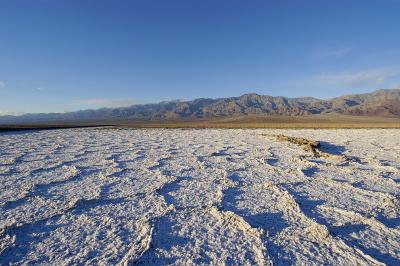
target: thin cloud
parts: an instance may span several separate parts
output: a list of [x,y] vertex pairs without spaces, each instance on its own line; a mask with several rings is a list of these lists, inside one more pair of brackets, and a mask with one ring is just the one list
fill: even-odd
[[131,99],[131,100],[110,99],[100,98],[94,98],[90,99],[81,99],[76,101],[71,104],[75,106],[86,107],[97,107],[95,108],[102,107],[124,107],[142,103],[141,101]]
[[22,112],[11,111],[5,110],[0,110],[0,116],[6,116],[10,115],[11,116],[15,116],[25,114]]
[[372,70],[368,70],[355,72],[327,73],[323,73],[311,78],[311,83],[316,83],[322,85],[327,85],[346,86],[357,87],[379,85],[383,85],[388,80],[395,77],[400,76],[400,69],[376,69]]
[[46,90],[44,88],[40,87],[36,88],[37,91],[41,91]]
[[5,87],[6,85],[6,83],[5,82],[0,80],[0,87]]
[[322,59],[328,58],[332,58],[341,57],[346,55],[350,53],[353,49],[353,47],[349,46],[345,47],[342,47],[328,50],[322,51],[318,53],[318,57]]

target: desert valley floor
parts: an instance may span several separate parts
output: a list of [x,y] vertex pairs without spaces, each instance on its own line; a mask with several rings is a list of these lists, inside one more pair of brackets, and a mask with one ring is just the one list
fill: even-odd
[[[207,129],[197,130],[167,129],[138,129],[89,128],[0,133],[0,265],[41,264],[64,265],[68,264],[143,265],[285,265],[289,264],[304,265],[320,264],[343,265],[400,265],[400,129],[277,130],[267,129]],[[293,143],[277,141],[276,134],[301,137],[321,141],[321,148],[328,156],[318,156]]]

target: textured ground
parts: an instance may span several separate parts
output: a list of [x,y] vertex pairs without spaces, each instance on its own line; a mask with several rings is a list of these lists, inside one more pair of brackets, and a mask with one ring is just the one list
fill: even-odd
[[[58,265],[69,264],[169,264],[184,265],[199,264],[238,265],[333,264],[400,265],[400,130],[177,130],[148,129],[142,130],[92,128],[0,133],[0,265],[37,263]],[[275,134],[304,137],[322,141],[322,149],[335,155],[326,157],[314,156],[295,144],[277,141]]]

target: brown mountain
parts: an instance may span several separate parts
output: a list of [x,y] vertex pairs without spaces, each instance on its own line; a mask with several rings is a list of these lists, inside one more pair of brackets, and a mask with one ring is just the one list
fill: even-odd
[[276,97],[253,94],[246,94],[239,97],[225,98],[212,100],[210,99],[198,99],[193,101],[183,102],[173,102],[168,106],[153,113],[154,117],[163,118],[197,118],[227,116],[258,114],[283,115],[289,115],[293,116],[319,114],[330,114],[334,113],[339,114],[377,116],[400,116],[400,90],[381,90],[370,93],[344,96],[327,100],[321,100],[314,98],[296,98]]
[[400,117],[400,89],[394,89],[392,90],[380,90],[370,93],[344,96],[327,100],[322,100],[310,97],[302,98],[295,98],[277,97],[254,94],[247,94],[237,97],[214,99],[198,99],[191,101],[170,101],[153,104],[135,105],[129,107],[119,108],[106,108],[94,110],[87,110],[65,113],[43,114],[29,114],[18,116],[6,116],[0,117],[0,123],[20,122],[78,120],[153,120],[186,119],[238,116],[249,115],[275,115],[298,116],[318,114],[337,114],[367,116]]
[[366,94],[352,95],[335,98],[329,101],[331,104],[330,109],[332,109],[332,112],[336,112],[345,114],[358,115],[381,116],[400,116],[400,90],[381,90]]

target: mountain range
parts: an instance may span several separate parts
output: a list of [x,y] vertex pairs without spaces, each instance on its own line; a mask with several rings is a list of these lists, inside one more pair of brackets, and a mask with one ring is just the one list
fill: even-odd
[[16,116],[0,116],[0,123],[20,123],[54,121],[73,121],[77,120],[84,121],[94,120],[98,121],[117,120],[130,120],[134,121],[147,120],[168,120],[191,119],[203,119],[219,117],[226,117],[244,115],[271,115],[300,116],[322,114],[333,114],[365,116],[400,117],[400,89],[392,89],[390,90],[380,90],[369,93],[343,96],[326,100],[309,97],[298,98],[276,97],[251,93],[236,97],[212,99],[201,98],[190,101],[169,101],[152,104],[148,104],[134,105],[129,107],[107,108],[61,113],[37,114],[27,114]]

